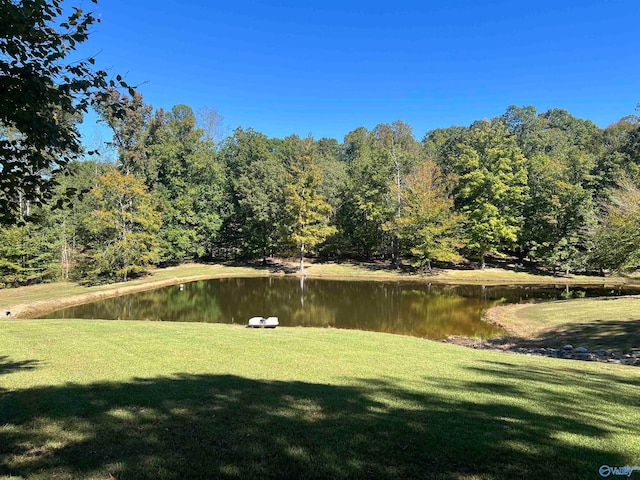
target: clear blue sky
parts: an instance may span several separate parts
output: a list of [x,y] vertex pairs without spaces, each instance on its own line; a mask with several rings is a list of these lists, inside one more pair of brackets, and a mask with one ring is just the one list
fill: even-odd
[[[510,105],[535,105],[540,112],[557,106],[603,127],[633,112],[640,97],[640,3],[636,0],[518,2],[514,1],[367,2],[343,0],[297,1],[101,0],[97,6],[85,0],[84,5],[99,12],[103,22],[96,26],[82,53],[98,53],[97,66],[123,74],[131,84],[147,82],[139,87],[148,103],[165,109],[179,103],[216,108],[229,128],[251,127],[270,136],[282,137],[293,133],[342,139],[346,133],[361,125],[371,129],[378,123],[400,119],[411,124],[418,140],[430,129],[458,125],[501,114]],[[90,120],[82,129],[88,136],[94,127]]]

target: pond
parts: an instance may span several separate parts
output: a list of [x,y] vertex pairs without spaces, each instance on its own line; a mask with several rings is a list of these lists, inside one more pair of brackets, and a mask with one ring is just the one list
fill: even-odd
[[53,312],[39,318],[70,318],[232,323],[246,325],[249,318],[256,316],[278,316],[281,326],[325,327],[387,332],[442,340],[450,335],[488,337],[502,334],[500,329],[481,320],[484,310],[501,303],[515,303],[566,298],[638,294],[640,291],[618,287],[544,286],[503,286],[443,285],[409,281],[396,282],[339,280],[281,277],[260,277],[256,278],[227,278],[194,282],[151,290],[77,306]]

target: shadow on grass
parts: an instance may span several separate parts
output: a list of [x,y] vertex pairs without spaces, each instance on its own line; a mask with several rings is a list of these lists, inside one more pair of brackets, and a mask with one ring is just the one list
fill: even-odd
[[[566,323],[545,331],[534,338],[523,338],[515,336],[490,338],[484,341],[485,346],[499,348],[508,345],[516,345],[510,349],[547,347],[546,348],[562,349],[564,345],[583,346],[593,351],[598,350],[627,353],[636,350],[640,350],[640,314],[637,319],[617,320],[590,320],[584,323]],[[592,299],[592,301],[602,302],[602,308],[607,309],[607,302],[617,300],[613,298]]]
[[234,267],[250,267],[257,270],[267,271],[273,274],[292,274],[298,272],[298,268],[277,259],[269,258],[265,264],[262,260],[234,260],[222,262],[222,265]]
[[40,362],[37,360],[29,360],[13,361],[7,356],[0,356],[0,375],[8,374],[16,372],[20,370],[31,370],[36,368]]
[[[482,271],[479,262],[472,261],[461,263],[455,263],[436,261],[432,261],[432,271],[428,272],[426,268],[411,264],[411,259],[402,261],[396,267],[390,260],[343,257],[336,257],[328,258],[324,257],[316,258],[305,258],[305,267],[315,264],[324,264],[347,265],[352,266],[375,273],[399,273],[407,275],[426,274],[436,275],[448,271]],[[498,258],[488,257],[486,261],[486,268],[497,268],[513,272],[527,273],[533,276],[548,277],[557,277],[559,281],[568,276],[562,272],[555,272],[529,261],[520,261],[514,258]],[[249,267],[274,273],[294,274],[299,271],[297,266],[298,258],[292,258],[285,259],[270,256],[266,263],[259,259],[242,259],[217,262],[228,266],[243,267]]]
[[534,344],[556,348],[562,348],[563,345],[570,344],[574,346],[585,346],[593,350],[603,349],[608,351],[625,352],[640,350],[640,317],[636,320],[599,320],[575,324],[563,325],[562,329],[546,332],[537,339],[522,343]]
[[[583,323],[575,322],[561,324],[542,332],[535,337],[507,336],[488,338],[478,342],[471,339],[465,342],[459,341],[463,345],[485,348],[494,348],[517,351],[521,348],[534,349],[542,347],[556,349],[561,349],[568,344],[575,347],[583,346],[593,351],[602,350],[610,352],[628,353],[635,350],[640,350],[640,313],[635,318],[631,318],[619,320],[591,319]],[[604,312],[611,307],[611,303],[622,299],[622,297],[605,297],[601,298],[590,298],[590,302],[598,304],[600,309]],[[547,356],[557,356],[552,352],[547,352]],[[623,312],[619,316],[623,318],[627,315]]]
[[[456,263],[436,261],[432,261],[432,271],[430,272],[424,267],[407,263],[407,261],[401,262],[399,266],[395,266],[388,260],[355,260],[354,259],[334,259],[330,261],[319,260],[319,263],[330,263],[356,266],[362,269],[374,272],[396,272],[409,275],[414,274],[426,275],[425,274],[435,275],[450,271],[473,271],[482,272],[479,262],[470,261],[462,263]],[[551,276],[556,277],[561,280],[567,276],[561,272],[555,272],[540,267],[534,263],[525,261],[520,262],[512,258],[503,259],[499,258],[486,258],[486,268],[498,268],[507,271],[523,273],[547,278]]]
[[[59,478],[107,478],[110,472],[121,480],[144,479],[239,479],[262,478],[294,479],[399,478],[596,478],[600,464],[623,465],[630,459],[622,458],[616,445],[601,440],[628,426],[615,418],[582,414],[602,401],[630,408],[638,403],[638,396],[605,389],[604,383],[624,381],[616,376],[574,374],[575,390],[548,390],[554,371],[522,369],[508,363],[491,363],[477,367],[478,382],[455,380],[428,384],[423,392],[396,387],[392,379],[362,381],[358,386],[335,386],[300,382],[262,381],[227,375],[181,375],[116,383],[36,387],[0,395],[0,474],[32,479]],[[596,392],[597,402],[576,403],[575,392]],[[575,435],[594,442],[567,441],[561,434]],[[513,399],[530,397],[537,402],[535,408]]]

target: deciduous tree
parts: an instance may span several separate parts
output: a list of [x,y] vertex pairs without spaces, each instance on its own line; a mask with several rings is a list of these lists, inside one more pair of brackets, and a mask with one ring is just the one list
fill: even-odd
[[163,223],[162,232],[165,256],[164,261],[173,263],[211,256],[214,242],[222,221],[220,213],[223,194],[223,179],[222,166],[217,162],[212,143],[204,138],[204,131],[196,127],[196,118],[191,108],[186,105],[176,105],[165,116],[163,125],[155,135],[156,139],[150,150],[159,168],[155,188],[162,202]]
[[525,166],[525,158],[515,141],[500,122],[479,121],[472,125],[464,143],[460,144],[454,160],[459,179],[456,189],[456,203],[458,208],[466,217],[466,231],[469,242],[467,247],[480,257],[482,269],[484,268],[486,255],[499,253],[502,247],[512,247],[516,244],[523,222],[522,208],[527,197],[527,172]]
[[592,261],[599,267],[616,271],[632,271],[640,268],[640,187],[629,182],[625,182],[619,190],[615,192],[603,218],[595,231],[594,238],[595,244]]
[[[120,76],[108,81],[106,71],[93,69],[93,57],[82,59],[71,58],[79,44],[87,40],[91,27],[100,20],[90,12],[71,6],[71,13],[65,18],[63,7],[70,8],[61,0],[5,1],[0,2],[0,120],[0,222],[12,223],[20,219],[20,203],[26,201],[37,205],[52,196],[55,172],[83,153],[80,135],[74,124],[87,110],[94,95],[102,95],[108,86],[129,87]],[[8,136],[6,128],[17,134]]]
[[158,236],[161,224],[161,217],[154,207],[154,201],[141,180],[132,175],[123,174],[114,169],[98,178],[96,186],[92,189],[89,195],[94,207],[92,214],[86,220],[86,226],[92,237],[89,245],[90,263],[89,273],[97,277],[120,278],[125,281],[132,275],[143,272],[147,266],[157,262],[160,258],[160,242]]
[[382,229],[390,235],[390,249],[392,264],[398,266],[400,262],[401,243],[400,230],[398,223],[402,210],[403,192],[404,188],[403,179],[418,162],[420,147],[413,135],[412,128],[407,124],[399,120],[391,124],[380,124],[375,127],[373,133],[375,152],[382,159],[383,163],[387,163],[393,174],[393,180],[389,179],[391,198],[387,199],[393,211],[393,215],[384,224]]
[[410,250],[430,272],[432,260],[459,262],[462,258],[459,252],[464,245],[461,228],[463,216],[454,212],[453,198],[449,197],[442,172],[436,164],[429,160],[424,160],[411,175],[407,176],[404,182],[405,188],[402,193],[403,198],[401,215],[398,220],[401,237],[410,245]]
[[311,251],[328,237],[336,232],[336,227],[328,224],[332,211],[331,205],[320,195],[319,190],[321,183],[321,173],[318,167],[314,162],[312,153],[313,139],[307,138],[303,143],[302,150],[290,158],[289,167],[289,180],[285,187],[285,202],[288,221],[286,227],[290,240],[296,245],[300,258],[299,271],[304,271],[304,259],[305,253]]

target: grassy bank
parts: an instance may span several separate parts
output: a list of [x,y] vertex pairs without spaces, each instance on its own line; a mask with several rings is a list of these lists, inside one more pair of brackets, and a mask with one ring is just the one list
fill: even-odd
[[522,344],[528,343],[540,346],[558,347],[567,344],[586,347],[594,350],[599,349],[618,351],[640,350],[640,297],[624,297],[620,298],[603,298],[560,301],[538,304],[510,305],[495,307],[487,312],[486,318],[502,326]]
[[[640,278],[636,276],[611,276],[607,277],[580,275],[568,275],[556,276],[537,273],[499,268],[471,269],[434,269],[431,274],[417,271],[413,272],[392,269],[387,263],[342,263],[327,262],[323,263],[313,263],[307,266],[306,271],[307,275],[318,276],[367,277],[373,278],[420,279],[436,283],[469,284],[553,284],[615,285],[630,284],[640,285]],[[286,264],[289,271],[293,271],[294,263]]]
[[363,332],[310,329],[249,330],[228,325],[106,321],[6,320],[0,322],[0,478],[105,480],[111,474],[120,479],[371,478],[452,478],[475,479],[550,478],[597,478],[600,465],[635,465],[640,457],[640,441],[633,426],[640,424],[640,369],[479,351],[407,337]]
[[[0,315],[5,316],[9,310],[14,317],[27,318],[68,306],[178,283],[228,276],[297,275],[297,263],[281,261],[265,267],[259,266],[246,266],[187,264],[175,267],[151,270],[149,275],[132,281],[92,287],[85,287],[73,282],[60,282],[0,290]],[[305,274],[310,277],[328,277],[353,278],[377,280],[415,280],[436,283],[461,284],[572,284],[612,285],[627,284],[640,285],[640,278],[611,277],[606,278],[581,276],[563,277],[547,276],[501,269],[490,268],[483,270],[439,270],[430,275],[422,273],[408,273],[390,268],[387,264],[371,263],[327,263],[308,263]]]

